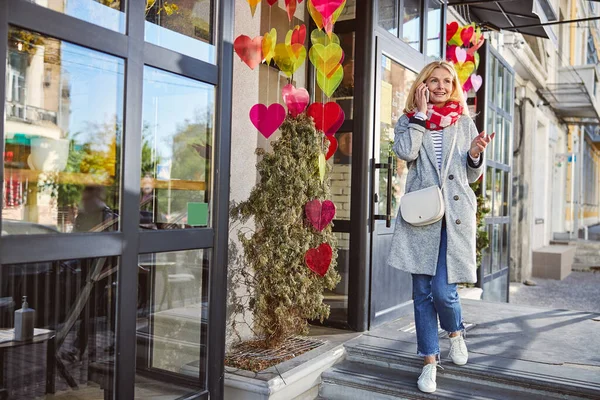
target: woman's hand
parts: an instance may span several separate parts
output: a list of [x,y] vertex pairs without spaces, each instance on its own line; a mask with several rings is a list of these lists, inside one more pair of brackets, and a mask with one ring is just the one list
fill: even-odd
[[495,136],[495,131],[491,136],[485,134],[485,131],[483,131],[475,137],[471,144],[470,151],[470,155],[475,159],[479,158],[480,155]]
[[422,113],[427,114],[428,108],[428,106],[425,94],[427,87],[424,83],[420,83],[417,87],[415,91],[415,101],[417,105],[417,110]]

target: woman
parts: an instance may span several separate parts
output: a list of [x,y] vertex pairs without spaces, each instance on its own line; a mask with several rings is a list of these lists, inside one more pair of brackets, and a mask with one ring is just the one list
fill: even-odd
[[[414,226],[405,222],[399,212],[389,259],[390,266],[412,274],[414,307],[418,355],[424,357],[424,366],[417,385],[421,391],[429,393],[436,391],[436,375],[437,359],[440,355],[438,336],[438,316],[442,328],[450,334],[450,357],[456,365],[465,365],[468,359],[467,349],[461,333],[464,329],[457,287],[458,282],[476,283],[476,197],[468,184],[478,180],[482,173],[484,150],[493,137],[478,132],[468,113],[460,82],[452,64],[444,61],[437,61],[427,65],[421,72],[411,87],[404,111],[395,128],[395,140],[393,148],[399,158],[406,161],[409,169],[405,191],[407,193],[436,185],[441,186],[444,179],[443,194],[446,215],[439,222],[423,226]],[[455,135],[456,141],[447,176],[440,177],[447,164]]]

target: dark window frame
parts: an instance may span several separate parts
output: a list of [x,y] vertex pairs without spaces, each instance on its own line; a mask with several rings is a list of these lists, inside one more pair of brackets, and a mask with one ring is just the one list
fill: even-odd
[[[126,34],[122,34],[64,14],[21,0],[2,0],[0,4],[0,38],[0,54],[6,57],[9,26],[15,26],[125,59],[126,67],[125,75],[124,124],[120,207],[123,217],[120,232],[85,234],[6,236],[0,238],[0,264],[17,263],[108,256],[121,256],[121,266],[118,273],[116,353],[114,391],[119,399],[134,399],[135,386],[137,279],[138,254],[150,251],[168,252],[195,249],[213,249],[209,280],[209,322],[206,388],[190,398],[223,398],[223,389],[227,262],[232,81],[233,61],[233,2],[217,1],[213,32],[217,55],[215,65],[144,42],[145,7],[142,1],[126,1]],[[213,85],[217,88],[215,115],[213,195],[212,224],[210,228],[157,232],[139,232],[139,198],[142,131],[142,89],[144,64]],[[6,79],[0,79],[0,92],[3,97],[0,103],[0,113],[5,114]],[[0,75],[6,76],[6,61],[0,64]],[[0,142],[4,145],[4,124],[0,124]],[[0,169],[0,179],[4,180],[4,165]]]

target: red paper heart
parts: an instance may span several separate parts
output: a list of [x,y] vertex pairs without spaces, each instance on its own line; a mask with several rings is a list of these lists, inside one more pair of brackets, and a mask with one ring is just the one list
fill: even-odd
[[317,199],[308,202],[305,206],[305,213],[308,220],[316,230],[320,232],[327,227],[327,226],[334,218],[336,209],[334,204],[331,200],[326,200],[323,202]]
[[284,120],[286,115],[285,108],[280,104],[276,103],[269,106],[268,108],[262,104],[255,104],[250,111],[249,115],[252,122],[259,132],[267,139],[280,127]]
[[326,156],[326,160],[328,160],[334,155],[337,150],[338,146],[338,142],[336,138],[332,135],[333,136],[326,136],[326,139],[330,142]]
[[251,69],[253,69],[262,62],[263,58],[262,53],[262,36],[258,36],[253,39],[245,35],[240,35],[235,39],[234,44],[234,49],[236,53]]
[[326,243],[322,243],[317,249],[310,249],[306,252],[305,257],[305,262],[309,269],[318,274],[319,276],[324,277],[329,269],[331,263],[333,251],[330,245]]
[[321,131],[327,136],[335,134],[345,120],[345,114],[341,107],[336,102],[329,102],[324,105],[321,103],[314,103],[309,106],[307,111],[307,115],[313,118],[316,128]]
[[448,24],[447,23],[446,30],[446,38],[448,41],[452,39],[453,36],[455,35],[459,28],[459,26],[458,22],[455,21]]
[[296,0],[285,0],[286,7],[288,15],[289,21],[291,22],[295,13],[297,5],[297,4]]
[[294,44],[299,44],[303,45],[306,39],[306,25],[301,25],[301,26],[294,28],[292,35],[291,42],[292,46]]
[[474,29],[472,25],[467,27],[462,30],[460,35],[463,42],[464,46],[468,46],[469,43],[474,33]]
[[279,1],[277,0],[267,0],[268,4],[271,6],[272,6]]
[[322,16],[323,20],[328,20],[333,14],[344,2],[344,0],[311,0],[314,7],[317,11]]
[[290,114],[295,117],[302,113],[306,108],[309,102],[310,98],[308,91],[304,88],[296,89],[292,84],[288,84],[282,88],[282,93],[283,99],[287,107]]

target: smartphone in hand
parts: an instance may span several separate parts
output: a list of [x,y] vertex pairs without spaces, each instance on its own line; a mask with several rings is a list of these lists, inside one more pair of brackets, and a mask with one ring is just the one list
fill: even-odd
[[426,102],[429,103],[430,97],[430,93],[428,89],[426,87],[425,94]]

